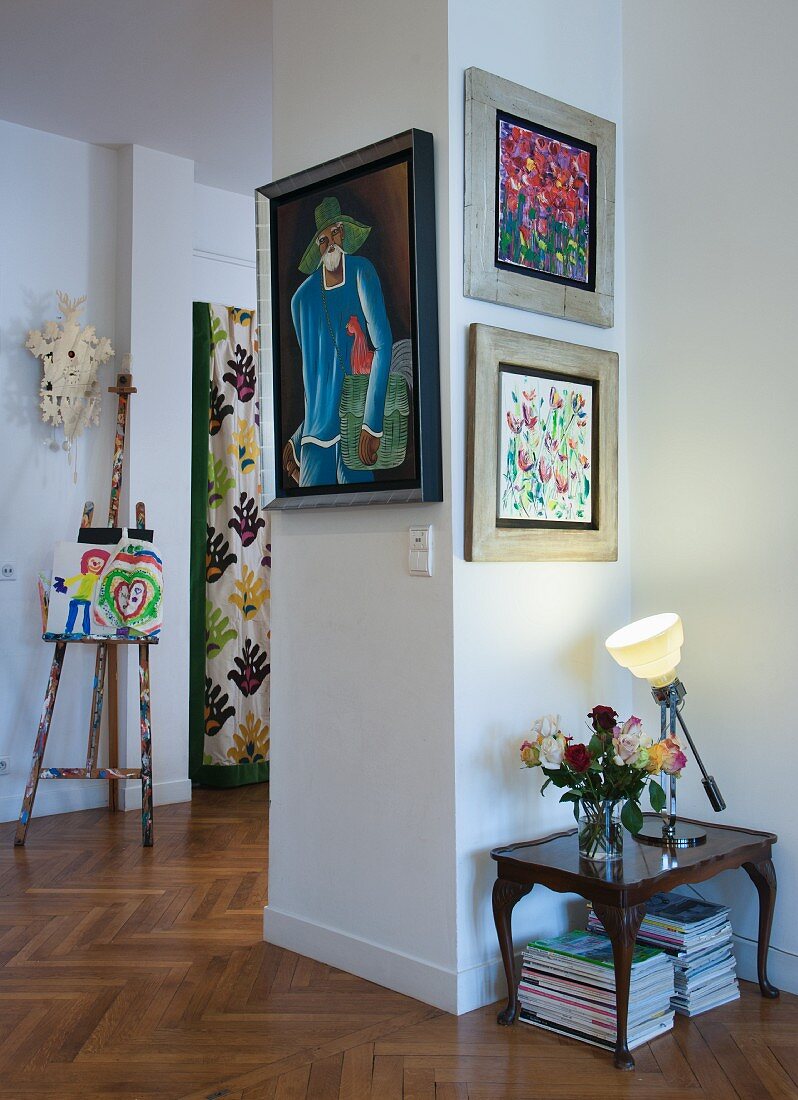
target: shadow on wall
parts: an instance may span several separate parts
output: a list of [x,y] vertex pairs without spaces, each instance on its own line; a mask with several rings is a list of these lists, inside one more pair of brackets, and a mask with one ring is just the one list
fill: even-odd
[[55,319],[57,308],[55,293],[38,293],[25,288],[22,293],[28,319],[15,320],[0,329],[0,349],[9,366],[3,384],[3,402],[6,421],[35,431],[35,441],[42,444],[49,438],[51,429],[41,419],[39,412],[39,390],[42,374],[42,365],[24,346],[29,330],[41,328],[47,320]]

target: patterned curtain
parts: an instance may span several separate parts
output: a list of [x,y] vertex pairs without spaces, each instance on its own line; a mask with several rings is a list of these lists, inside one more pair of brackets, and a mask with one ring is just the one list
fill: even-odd
[[254,311],[205,303],[194,303],[192,493],[190,768],[191,780],[207,785],[227,787],[268,780],[270,667],[270,516],[260,508],[259,402],[257,392],[257,337]]

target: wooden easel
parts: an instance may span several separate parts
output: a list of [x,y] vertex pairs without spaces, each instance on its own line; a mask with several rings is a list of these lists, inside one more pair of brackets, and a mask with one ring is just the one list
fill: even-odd
[[[142,845],[148,847],[153,845],[152,783],[149,664],[149,646],[157,643],[158,637],[79,637],[45,634],[44,640],[56,644],[33,754],[32,763],[14,839],[15,846],[24,846],[40,779],[103,779],[109,781],[109,810],[118,810],[118,779],[140,778],[142,785]],[[93,644],[97,647],[86,760],[84,768],[46,768],[42,766],[66,649],[68,644]],[[138,646],[139,658],[141,769],[118,768],[118,646],[133,644]],[[108,520],[108,527],[117,527],[124,460],[128,397],[136,391],[130,373],[119,373],[116,386],[108,389],[118,395],[118,403]],[[109,708],[109,765],[98,769],[97,762],[106,677],[108,682]],[[85,502],[81,524],[82,529],[91,526],[94,509],[94,502]],[[140,501],[136,506],[136,528],[145,528],[145,506]]]

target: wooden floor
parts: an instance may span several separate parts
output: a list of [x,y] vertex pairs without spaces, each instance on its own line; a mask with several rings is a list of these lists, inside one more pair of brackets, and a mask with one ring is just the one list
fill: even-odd
[[636,1052],[637,1071],[622,1075],[602,1051],[522,1027],[502,1029],[495,1025],[495,1006],[458,1018],[260,941],[266,885],[267,787],[250,787],[236,792],[196,792],[193,804],[157,809],[155,849],[140,849],[138,815],[92,811],[33,820],[25,850],[12,849],[13,825],[0,825],[0,1098],[184,1098],[188,1100],[401,1100],[541,1100],[639,1097],[648,1100],[798,1098],[798,998],[786,995],[774,1003],[761,1000],[752,986],[745,984],[742,1001],[689,1022],[678,1017],[675,1031]]

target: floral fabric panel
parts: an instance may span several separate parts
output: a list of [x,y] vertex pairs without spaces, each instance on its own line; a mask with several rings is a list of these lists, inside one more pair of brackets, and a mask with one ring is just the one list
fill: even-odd
[[257,396],[257,340],[255,316],[253,312],[211,304],[211,350],[207,524],[205,645],[206,649],[204,765],[255,764],[269,759],[270,668],[270,524],[268,514],[260,508],[259,407]]

